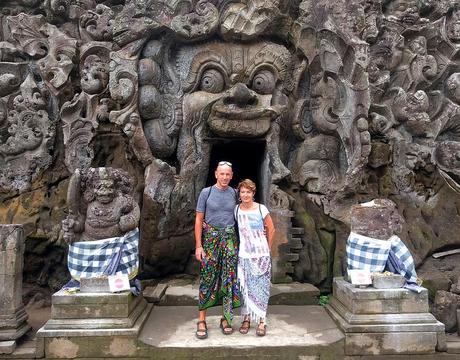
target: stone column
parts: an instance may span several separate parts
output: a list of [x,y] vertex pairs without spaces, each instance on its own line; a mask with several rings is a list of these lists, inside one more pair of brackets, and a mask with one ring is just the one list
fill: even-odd
[[27,316],[22,301],[23,256],[25,247],[24,231],[21,225],[0,225],[0,353],[12,353],[16,345],[16,340],[26,333],[30,327],[27,323]]

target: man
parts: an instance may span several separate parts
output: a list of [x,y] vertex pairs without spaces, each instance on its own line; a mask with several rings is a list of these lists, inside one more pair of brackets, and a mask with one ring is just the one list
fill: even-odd
[[200,264],[199,313],[196,335],[199,339],[207,338],[206,309],[215,305],[222,299],[223,316],[220,323],[223,334],[230,335],[233,331],[231,325],[233,314],[233,309],[240,306],[240,296],[237,283],[236,271],[238,250],[235,226],[234,211],[237,200],[236,190],[228,186],[233,176],[232,164],[226,161],[220,161],[215,172],[216,184],[202,190],[199,196],[196,209],[195,230],[195,236],[196,246],[195,255]]

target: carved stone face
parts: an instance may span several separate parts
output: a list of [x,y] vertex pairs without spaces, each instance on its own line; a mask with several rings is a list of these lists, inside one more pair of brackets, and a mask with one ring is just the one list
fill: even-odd
[[104,177],[100,179],[100,181],[96,184],[95,191],[96,197],[97,201],[98,201],[104,204],[110,203],[114,198],[115,196],[115,185],[113,180],[109,178],[105,177]]
[[387,9],[388,10],[387,14],[395,17],[401,21],[408,24],[413,24],[417,22],[420,18],[419,13],[419,6],[416,0],[398,0],[391,2]]
[[207,123],[212,133],[218,136],[259,137],[264,136],[270,128],[271,122],[276,118],[286,109],[287,99],[283,93],[290,65],[290,52],[283,46],[268,42],[248,45],[231,43],[227,44],[220,44],[216,43],[206,47],[186,47],[178,55],[178,67],[188,70],[182,86],[187,94],[184,97],[184,122],[186,116],[192,116],[191,112],[202,112],[206,107]]
[[106,67],[100,58],[96,55],[89,55],[85,60],[83,67],[81,71],[81,86],[83,91],[89,94],[97,94],[103,91],[106,87],[108,83],[108,73]]

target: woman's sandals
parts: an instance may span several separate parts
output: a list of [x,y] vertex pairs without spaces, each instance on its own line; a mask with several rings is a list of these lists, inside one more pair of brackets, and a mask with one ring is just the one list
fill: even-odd
[[239,329],[239,332],[242,334],[247,334],[250,328],[250,320],[246,320],[248,319],[242,321],[241,326]]
[[[220,327],[224,335],[229,335],[233,333],[233,329],[229,324],[228,322],[225,318],[221,318],[220,323]],[[225,321],[225,326],[224,324]]]
[[[208,337],[206,321],[202,320],[200,321],[198,321],[197,324],[196,337],[199,339],[205,339]],[[203,324],[204,324],[204,329],[202,326],[200,329],[200,325]]]
[[257,327],[256,330],[256,335],[259,336],[265,336],[266,334],[266,329],[267,325],[262,322],[260,322]]

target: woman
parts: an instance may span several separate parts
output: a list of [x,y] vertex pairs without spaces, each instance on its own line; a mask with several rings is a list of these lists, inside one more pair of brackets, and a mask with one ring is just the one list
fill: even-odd
[[270,289],[271,262],[270,251],[275,231],[274,225],[267,208],[263,205],[259,204],[254,201],[254,195],[256,191],[256,184],[247,178],[239,183],[238,188],[241,203],[235,207],[235,216],[238,225],[240,242],[239,246],[238,261],[238,278],[242,294],[244,304],[241,311],[243,319],[239,332],[246,335],[249,331],[251,319],[257,321],[258,325],[256,329],[256,334],[263,337],[266,333],[266,326],[265,321]]

